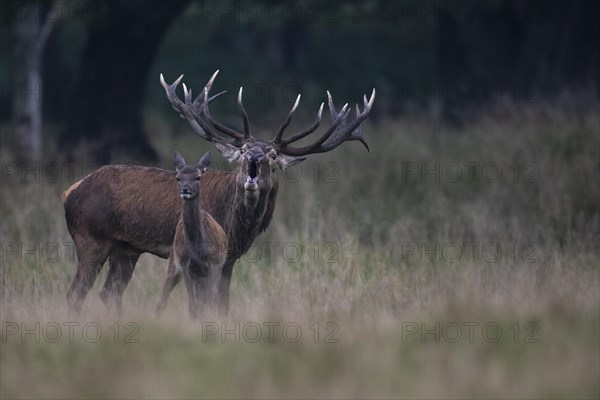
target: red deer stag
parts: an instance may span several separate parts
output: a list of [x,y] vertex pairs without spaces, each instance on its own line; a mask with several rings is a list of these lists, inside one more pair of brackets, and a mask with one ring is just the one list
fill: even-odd
[[[304,155],[328,152],[347,141],[359,141],[369,149],[362,135],[361,123],[367,118],[375,98],[375,89],[368,100],[364,95],[364,107],[361,112],[357,104],[355,118],[349,118],[349,109],[347,103],[338,113],[328,91],[328,104],[333,123],[314,143],[299,147],[290,146],[316,131],[320,125],[323,105],[319,109],[315,122],[308,128],[287,138],[282,138],[299,104],[300,95],[272,141],[258,140],[251,135],[248,117],[242,103],[242,87],[238,93],[237,106],[243,118],[243,133],[213,120],[207,104],[222,93],[208,97],[218,70],[208,82],[198,97],[193,100],[191,91],[184,85],[184,99],[180,99],[176,92],[183,75],[172,84],[167,84],[161,74],[161,83],[172,106],[200,137],[214,144],[227,160],[237,164],[233,171],[207,171],[203,177],[203,190],[200,195],[204,209],[225,229],[229,244],[219,288],[219,309],[225,316],[229,309],[229,287],[235,261],[247,252],[257,236],[268,227],[274,210],[278,188],[275,171],[305,160]],[[78,256],[77,271],[67,295],[68,302],[74,311],[79,311],[105,260],[109,259],[110,268],[100,296],[107,306],[112,303],[120,310],[124,290],[131,278],[139,256],[146,252],[165,258],[169,257],[176,227],[181,211],[173,172],[151,167],[114,165],[102,167],[73,185],[64,194],[65,215],[69,231],[73,238]],[[169,268],[157,310],[160,314],[166,305],[168,296],[182,277],[175,268]]]
[[228,245],[227,237],[221,226],[205,211],[201,209],[200,190],[202,176],[210,163],[210,152],[206,153],[197,165],[188,165],[180,154],[175,152],[173,162],[176,168],[176,179],[178,186],[178,191],[182,200],[182,214],[177,227],[173,244],[173,248],[169,261],[169,268],[175,268],[183,274],[188,296],[190,317],[195,320],[207,310],[212,311],[217,305],[219,283]]

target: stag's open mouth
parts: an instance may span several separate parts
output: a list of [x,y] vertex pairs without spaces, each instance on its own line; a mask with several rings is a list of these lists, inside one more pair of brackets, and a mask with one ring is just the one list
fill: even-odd
[[256,162],[250,162],[249,170],[248,175],[251,178],[255,178],[257,175],[257,166]]
[[244,189],[247,191],[257,191],[258,189],[258,166],[256,162],[250,162],[248,170],[248,175],[246,179],[246,181],[244,185]]

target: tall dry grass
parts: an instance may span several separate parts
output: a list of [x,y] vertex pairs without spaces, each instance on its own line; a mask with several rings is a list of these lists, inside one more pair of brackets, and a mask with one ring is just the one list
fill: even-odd
[[[213,335],[205,340],[207,325],[188,322],[183,284],[175,290],[165,316],[157,320],[152,313],[166,269],[164,260],[143,255],[125,297],[125,310],[120,318],[107,312],[96,296],[105,276],[99,277],[79,318],[67,314],[64,296],[77,265],[68,255],[70,240],[64,222],[60,193],[73,182],[69,179],[21,183],[19,174],[10,174],[2,184],[0,233],[3,253],[0,287],[3,340],[0,355],[2,397],[326,397],[523,398],[542,397],[599,398],[599,360],[600,125],[598,113],[563,103],[497,108],[459,127],[451,127],[421,116],[364,127],[373,153],[369,154],[355,144],[345,145],[330,154],[314,157],[283,177],[273,223],[234,269],[230,315],[225,328],[296,322],[303,332],[297,343],[279,333],[270,341],[265,332],[255,344],[243,337]],[[33,335],[7,334],[8,323],[26,324],[25,329],[64,321],[97,322],[103,329],[102,339],[96,344],[80,337],[51,343],[42,335],[38,344]],[[201,155],[207,146],[188,134],[158,143],[166,161],[173,149],[186,149],[185,156]],[[127,321],[135,323],[137,343],[122,343]],[[42,251],[49,242],[57,243],[63,255],[56,260]],[[116,344],[110,327],[118,321],[121,335]],[[462,335],[455,341],[454,326],[460,326]],[[12,161],[3,149],[3,165]],[[493,337],[497,325],[503,330],[498,338]],[[468,323],[474,328],[474,338],[469,338]],[[325,343],[329,333],[338,343]],[[494,328],[483,333],[486,323]]]

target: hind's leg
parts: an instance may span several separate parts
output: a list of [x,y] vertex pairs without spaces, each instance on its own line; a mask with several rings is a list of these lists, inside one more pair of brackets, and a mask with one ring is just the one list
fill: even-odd
[[67,293],[67,301],[71,310],[79,313],[86,297],[109,254],[111,246],[111,242],[98,242],[91,240],[76,239],[75,244],[78,260],[78,262],[76,274]]
[[122,302],[123,294],[132,277],[136,265],[141,253],[127,253],[120,249],[116,248],[109,254],[109,262],[110,268],[103,288],[99,294],[106,307],[110,309],[113,307],[120,313],[122,308]]
[[229,303],[230,286],[233,268],[236,260],[232,260],[228,259],[224,263],[218,287],[218,310],[220,318],[227,318],[229,311],[230,301]]
[[174,263],[174,258],[172,255],[169,260],[167,277],[163,285],[162,295],[160,300],[156,307],[156,314],[160,315],[167,305],[169,295],[177,284],[181,281],[181,272],[177,270],[177,269]]

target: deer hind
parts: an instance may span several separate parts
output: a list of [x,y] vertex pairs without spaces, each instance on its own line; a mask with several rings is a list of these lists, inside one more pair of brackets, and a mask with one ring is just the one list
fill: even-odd
[[178,223],[173,244],[173,250],[169,259],[169,264],[180,271],[183,275],[188,295],[190,316],[193,320],[211,312],[216,308],[218,296],[218,286],[220,281],[222,268],[225,261],[228,244],[227,237],[223,229],[207,212],[202,209],[201,199],[199,195],[201,191],[201,178],[210,163],[210,152],[206,153],[197,165],[188,165],[180,154],[175,152],[173,162],[176,168],[176,177],[178,188],[178,192],[182,200],[182,214]]
[[[202,178],[203,189],[199,195],[204,209],[223,227],[228,239],[228,249],[219,284],[219,309],[226,315],[229,308],[229,287],[235,261],[248,251],[257,236],[269,226],[274,211],[278,188],[276,171],[302,161],[306,155],[331,151],[346,141],[359,141],[368,149],[360,126],[369,114],[375,98],[375,89],[369,99],[363,97],[364,109],[356,108],[356,118],[350,118],[350,110],[347,104],[338,112],[333,104],[332,96],[327,92],[332,123],[318,139],[311,144],[299,147],[291,145],[316,131],[320,125],[323,108],[322,103],[313,125],[284,139],[283,134],[290,123],[299,103],[300,95],[272,141],[262,141],[251,136],[249,120],[242,102],[242,87],[238,94],[237,105],[243,119],[243,129],[239,131],[218,122],[211,116],[208,104],[222,94],[208,97],[218,70],[195,99],[185,85],[183,101],[175,92],[183,77],[168,85],[161,74],[161,83],[172,106],[200,137],[214,144],[225,158],[237,166],[233,171],[206,171]],[[181,214],[180,199],[176,191],[176,182],[172,172],[150,167],[112,165],[103,167],[74,184],[64,195],[64,206],[68,229],[73,238],[78,256],[77,271],[67,295],[71,308],[78,311],[105,261],[109,258],[110,268],[100,296],[106,304],[114,304],[120,308],[124,291],[133,274],[137,260],[142,253],[147,252],[166,258],[170,256],[176,228]],[[170,293],[182,276],[174,266],[170,265],[157,311],[164,309]]]

